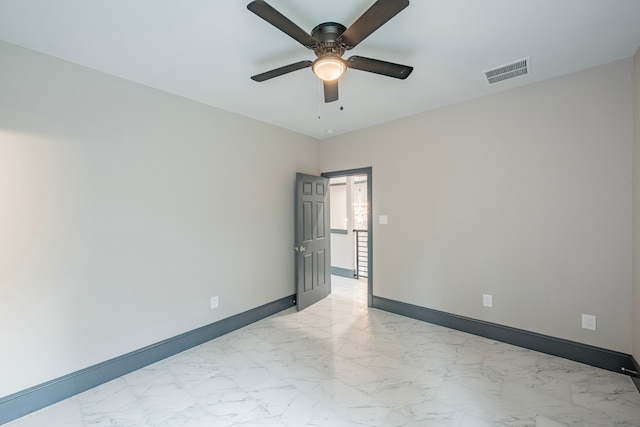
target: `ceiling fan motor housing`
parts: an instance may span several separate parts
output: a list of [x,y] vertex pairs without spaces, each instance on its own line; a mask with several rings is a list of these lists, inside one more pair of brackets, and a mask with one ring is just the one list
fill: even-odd
[[337,42],[338,38],[343,34],[346,29],[345,25],[333,22],[326,22],[315,26],[311,33],[312,37],[316,39],[319,43],[314,49],[316,56],[321,57],[329,55],[341,57],[345,53],[345,48],[342,44]]
[[346,31],[346,27],[341,24],[333,22],[326,22],[315,26],[311,33],[311,34],[315,39],[321,42],[334,42]]

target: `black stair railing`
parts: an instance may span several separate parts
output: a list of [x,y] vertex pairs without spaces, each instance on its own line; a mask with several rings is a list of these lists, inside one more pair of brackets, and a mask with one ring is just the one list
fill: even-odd
[[358,229],[354,229],[356,244],[356,263],[355,278],[368,278],[368,230]]

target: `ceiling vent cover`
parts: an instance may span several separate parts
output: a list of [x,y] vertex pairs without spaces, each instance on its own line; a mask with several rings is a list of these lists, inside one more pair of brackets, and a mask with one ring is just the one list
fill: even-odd
[[488,84],[493,84],[523,75],[529,74],[530,68],[530,57],[526,57],[526,58],[483,72],[487,80]]

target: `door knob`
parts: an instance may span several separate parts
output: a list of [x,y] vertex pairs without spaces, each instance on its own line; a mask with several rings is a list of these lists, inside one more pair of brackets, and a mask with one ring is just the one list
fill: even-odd
[[306,250],[306,248],[302,245],[298,246],[300,247],[295,247],[293,248],[297,251],[295,252],[305,252]]

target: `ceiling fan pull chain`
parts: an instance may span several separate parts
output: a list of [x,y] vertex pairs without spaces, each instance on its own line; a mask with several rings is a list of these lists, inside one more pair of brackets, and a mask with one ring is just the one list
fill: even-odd
[[318,118],[320,121],[321,117],[321,109],[322,103],[324,100],[324,90],[322,81],[318,79],[316,85],[317,83],[316,98],[317,110]]

